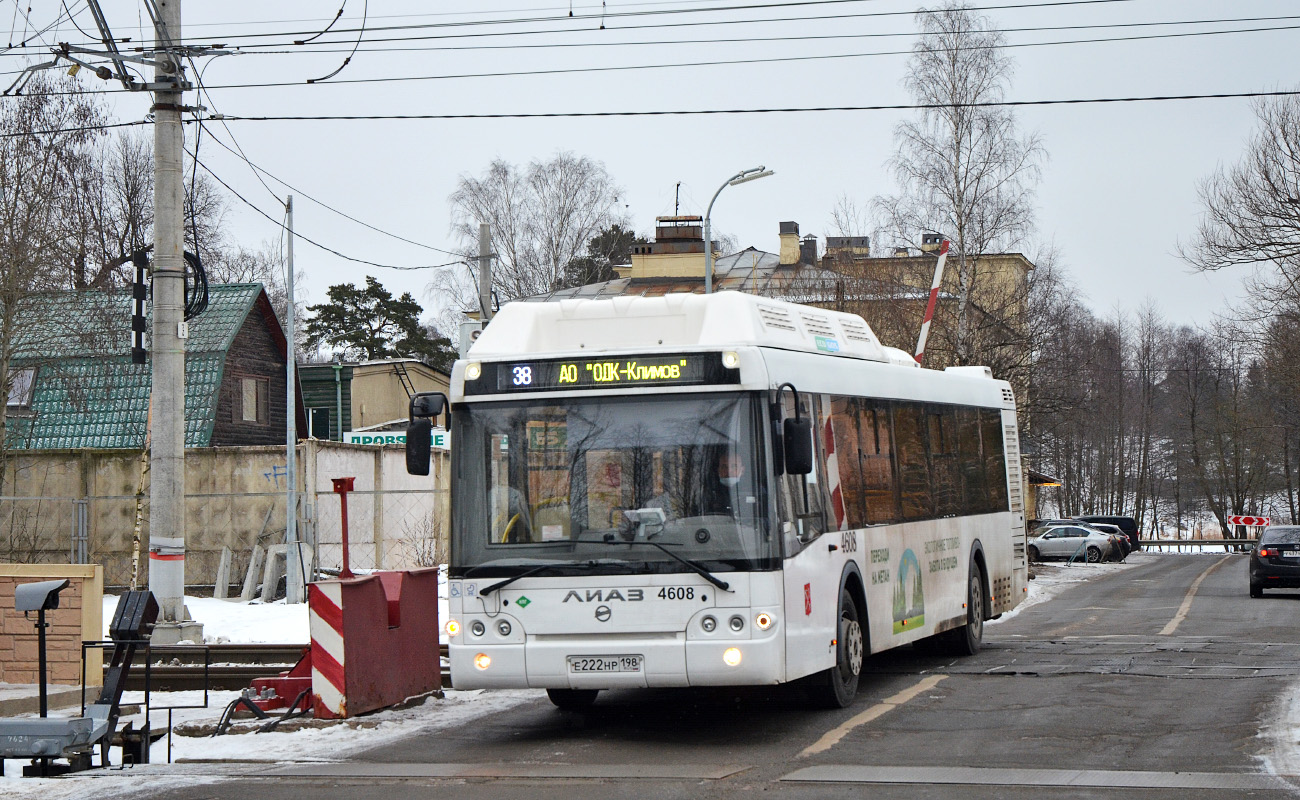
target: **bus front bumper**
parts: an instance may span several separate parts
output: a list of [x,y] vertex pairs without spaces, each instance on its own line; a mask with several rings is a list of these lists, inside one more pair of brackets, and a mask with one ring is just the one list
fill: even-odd
[[[679,633],[675,638],[621,637],[597,643],[530,638],[526,643],[469,645],[452,643],[449,648],[451,680],[455,689],[520,688],[553,688],[598,689],[752,685],[769,685],[783,682],[785,675],[784,637],[773,635],[757,638],[684,639]],[[628,656],[638,656],[640,669],[629,671],[576,671],[572,658],[621,659]]]

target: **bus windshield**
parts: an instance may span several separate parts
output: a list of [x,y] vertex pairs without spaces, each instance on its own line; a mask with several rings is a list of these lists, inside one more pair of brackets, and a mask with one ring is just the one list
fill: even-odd
[[549,398],[536,401],[463,404],[455,409],[452,575],[463,576],[509,576],[544,565],[555,565],[551,574],[563,574],[565,564],[584,574],[644,572],[731,571],[776,568],[780,553],[772,532],[761,437],[762,404],[756,395],[719,393],[629,397]]

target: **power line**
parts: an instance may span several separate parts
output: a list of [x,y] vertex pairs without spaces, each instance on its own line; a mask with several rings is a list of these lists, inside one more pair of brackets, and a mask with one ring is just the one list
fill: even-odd
[[[751,65],[834,60],[912,54],[912,49],[863,53],[826,54],[668,63],[605,66],[601,67],[581,67],[415,76],[407,75],[350,79],[332,81],[330,85],[386,83],[440,80],[579,74],[682,68]],[[997,45],[997,50],[1082,44],[1121,42],[1291,30],[1300,29],[1300,25],[1290,25],[1220,31],[1200,31],[1025,43],[1012,43]],[[300,81],[248,84],[231,84],[212,88],[276,88],[303,85]]]
[[[262,179],[263,174],[302,197],[334,213],[368,229],[403,242],[446,255],[459,256],[460,254],[414,241],[374,226],[333,207],[295,187],[256,164],[247,156],[234,133],[221,115],[220,120],[235,148],[229,146],[204,125],[204,120],[196,118],[197,126],[200,132],[207,130],[209,137],[220,146],[244,162],[250,169],[261,184],[277,202],[281,202],[278,194]],[[203,81],[203,70],[199,70],[190,58],[191,67],[195,67],[196,85],[211,107],[212,112],[216,113],[216,104]],[[197,166],[198,139],[196,135],[195,156]]]
[[[414,14],[369,15],[376,19],[406,19],[484,15],[495,13],[522,13],[530,11],[560,11],[567,8],[561,5],[548,8],[538,9],[521,8],[517,9],[501,9],[490,11],[429,12]],[[269,20],[236,20],[220,22],[187,23],[186,28],[216,27],[223,25],[249,25],[315,23],[330,23],[329,18],[304,18]],[[642,7],[680,5],[686,3],[697,3],[710,2],[714,0],[661,0],[656,2],[627,3],[625,7]],[[597,8],[593,5],[578,8]]]
[[1008,101],[952,104],[900,104],[732,109],[570,112],[463,114],[362,115],[227,116],[228,121],[313,121],[518,119],[594,117],[614,117],[732,115],[744,114],[927,110],[959,107],[972,108],[1074,105],[1279,97],[1300,96],[1300,90],[1196,94]]
[[24,136],[38,136],[95,131],[137,126],[152,125],[152,121],[138,120],[139,121],[107,123],[43,130],[0,133],[0,138],[12,138]]
[[[237,191],[196,157],[195,162],[209,175],[242,202],[282,230],[311,245],[345,260],[369,266],[400,271],[415,271],[444,268],[464,264],[464,259],[435,265],[401,266],[381,263],[353,257],[318,242],[296,231],[287,231],[285,225],[268,214]],[[193,154],[186,151],[192,158]]]
[[[446,45],[422,47],[379,47],[361,48],[359,52],[376,53],[549,49],[659,46],[711,44],[741,44],[913,37],[919,35],[913,31],[828,34],[654,40],[634,41],[570,42]],[[992,29],[988,32],[1003,34],[1168,26],[1300,20],[1300,15],[1283,16],[1117,23],[1103,23],[1080,25],[1042,26]],[[316,54],[352,51],[323,49],[303,50],[292,49],[288,50],[234,50],[241,55],[287,55]]]
[[[357,51],[365,34],[366,23],[368,16],[368,0],[365,0],[361,27],[351,51],[338,68],[323,77],[314,79],[308,79],[307,83],[311,84],[324,82],[333,78],[343,71],[350,63]],[[342,9],[339,10],[341,15]]]
[[[590,14],[522,17],[502,19],[470,20],[370,27],[370,32],[469,28],[504,25],[515,25],[589,21],[604,24],[603,20],[614,19],[754,11],[773,9],[875,3],[882,0],[788,0],[787,2],[722,5],[694,8],[657,9],[638,11],[604,11]],[[319,34],[314,29],[240,34],[230,38],[261,38],[311,36]],[[1056,0],[1056,2],[1027,4],[1035,6],[1078,5],[1101,3],[1132,2],[1136,0]],[[335,34],[355,34],[365,32],[364,28],[344,28],[336,30]],[[884,12],[878,15],[929,13],[924,10],[902,12]],[[592,28],[581,28],[588,32]]]
[[[784,63],[902,55],[911,55],[911,49],[905,50],[739,59],[687,62],[564,68],[412,76],[408,75],[349,79],[330,81],[327,85],[365,84],[422,81],[579,74],[661,69]],[[1300,29],[1300,25],[1289,25],[1214,31],[1198,31],[1023,43],[1010,43],[993,46],[999,49],[1007,49],[1168,39],[1248,33],[1275,32]],[[261,83],[228,84],[207,87],[211,89],[246,89],[291,87],[305,85],[300,80]],[[50,96],[81,94],[114,94],[126,92],[120,89],[95,89],[48,92],[42,94]]]
[[445,255],[459,256],[462,254],[431,246],[382,229],[350,215],[312,196],[281,179],[248,159],[242,150],[237,151],[231,148],[209,130],[209,138],[216,143],[242,160],[252,169],[265,175],[301,197],[310,201],[333,213],[370,230],[399,241]]
[[[222,121],[261,122],[336,121],[393,121],[618,117],[684,116],[836,112],[925,110],[956,107],[1012,107],[1076,105],[1229,99],[1245,99],[1300,96],[1300,90],[1221,93],[1011,101],[953,105],[937,104],[912,104],[751,108],[746,109],[662,110],[470,114],[342,115],[224,116]],[[48,135],[153,124],[147,120],[15,133],[0,134],[0,139],[29,135]],[[379,229],[303,194],[308,199],[363,226],[421,247],[449,255],[457,254],[407,239]],[[249,161],[249,165],[296,192],[300,191]],[[210,130],[208,135],[220,143]]]
[[[823,61],[901,55],[911,55],[912,50],[902,50],[859,53],[825,54],[686,62],[563,68],[427,75],[405,75],[346,79],[328,82],[330,86],[445,80],[604,73],[648,70]],[[997,49],[1010,49],[1085,44],[1121,42],[1291,30],[1300,29],[1300,25],[1292,25],[1220,31],[1201,31],[1026,43],[1012,43],[997,45]],[[293,87],[305,85],[302,81],[279,81],[262,83],[230,84],[208,87],[218,89],[248,89]],[[83,93],[119,93],[125,90],[91,90]]]
[[[839,21],[851,19],[894,17],[912,17],[916,15],[938,13],[935,9],[920,8],[911,10],[869,12],[788,17],[774,17],[719,20],[702,20],[667,23],[654,23],[604,28],[581,27],[575,28],[556,28],[515,31],[494,31],[380,38],[368,37],[367,41],[380,43],[442,39],[562,34],[560,33],[607,34],[649,29],[819,21]],[[312,31],[237,35],[233,37],[208,37],[206,47],[246,50],[304,44],[306,40],[295,40],[257,44],[229,45],[230,40],[316,34]],[[1138,0],[1056,0],[1052,2],[1031,2],[971,7],[971,11],[997,11],[1136,2]],[[152,45],[146,42],[133,49],[137,52],[152,49]],[[410,28],[415,29],[445,27],[438,25],[424,25]],[[319,44],[347,44],[348,42],[330,40]],[[228,39],[223,43],[210,43],[217,38]],[[509,21],[499,21],[494,24],[505,24]],[[345,33],[349,30],[340,30],[333,33]]]

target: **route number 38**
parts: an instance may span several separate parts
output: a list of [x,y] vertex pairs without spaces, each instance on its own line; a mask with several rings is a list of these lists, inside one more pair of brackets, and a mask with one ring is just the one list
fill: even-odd
[[513,368],[513,384],[516,386],[525,386],[532,384],[532,372],[530,367],[526,366],[518,366]]

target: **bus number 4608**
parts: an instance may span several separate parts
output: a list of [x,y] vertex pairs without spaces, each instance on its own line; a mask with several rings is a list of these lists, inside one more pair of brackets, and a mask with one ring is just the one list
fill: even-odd
[[694,599],[694,587],[662,587],[658,594],[658,598],[673,600]]

